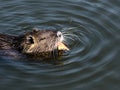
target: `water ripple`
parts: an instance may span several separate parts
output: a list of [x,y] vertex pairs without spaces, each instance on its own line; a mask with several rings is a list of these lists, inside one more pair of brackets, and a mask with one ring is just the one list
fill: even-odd
[[[1,32],[6,32],[12,34],[20,34],[26,31],[30,31],[32,27],[37,27],[41,29],[51,29],[60,30],[64,33],[69,35],[66,41],[70,48],[70,52],[66,55],[62,57],[58,64],[49,63],[43,62],[39,63],[33,62],[23,62],[15,60],[5,59],[0,57],[0,72],[0,76],[1,80],[0,87],[2,89],[8,89],[6,85],[13,90],[19,87],[23,89],[28,89],[33,90],[31,89],[58,90],[64,89],[67,90],[76,90],[83,89],[81,90],[96,89],[94,88],[106,90],[106,89],[113,90],[115,86],[117,88],[120,86],[116,83],[115,85],[113,82],[118,82],[119,78],[117,75],[119,74],[119,59],[120,47],[119,49],[120,43],[120,32],[119,28],[120,18],[119,13],[120,15],[120,7],[119,0],[65,0],[67,1],[61,0],[44,1],[40,0],[39,1],[31,0],[27,1],[23,0],[16,0],[8,1],[3,0],[0,4],[1,9],[0,13],[0,17],[1,21],[0,22]],[[103,81],[104,83],[106,86],[103,85]]]

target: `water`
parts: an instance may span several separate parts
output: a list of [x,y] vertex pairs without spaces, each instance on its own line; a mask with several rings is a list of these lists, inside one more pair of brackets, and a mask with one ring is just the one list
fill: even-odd
[[23,62],[15,60],[11,60],[9,57],[4,58],[0,57],[0,90],[119,90],[120,88],[120,29],[120,0],[1,0],[0,7],[0,33],[5,33],[14,35],[18,35],[23,33],[27,31],[31,31],[35,27],[42,29],[49,29],[62,30],[65,32],[77,35],[77,37],[72,36],[73,40],[69,38],[68,41],[71,50],[68,55],[64,56],[60,61],[59,64],[44,63],[28,62]]

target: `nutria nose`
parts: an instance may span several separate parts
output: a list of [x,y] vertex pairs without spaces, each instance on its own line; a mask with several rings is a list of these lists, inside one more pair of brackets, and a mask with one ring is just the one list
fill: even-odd
[[58,31],[57,34],[58,37],[61,37],[62,36],[62,32]]

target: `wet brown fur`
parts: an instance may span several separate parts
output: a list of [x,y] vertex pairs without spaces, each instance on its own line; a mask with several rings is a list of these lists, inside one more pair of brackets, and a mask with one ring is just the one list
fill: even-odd
[[47,57],[45,58],[51,57],[52,53],[54,53],[55,54],[57,50],[57,43],[60,41],[59,38],[56,33],[57,33],[57,31],[47,30],[40,30],[42,31],[33,30],[32,32],[28,32],[25,34],[19,36],[15,36],[3,34],[0,34],[0,50],[15,50],[20,52],[20,53],[32,56],[39,57],[37,56],[42,57]]

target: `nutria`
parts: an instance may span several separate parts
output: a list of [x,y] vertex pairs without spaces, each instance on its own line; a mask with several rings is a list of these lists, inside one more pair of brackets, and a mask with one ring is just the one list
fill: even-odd
[[37,58],[45,58],[43,59],[48,58],[57,57],[62,55],[64,51],[69,50],[66,46],[67,45],[63,44],[64,39],[63,35],[60,31],[48,30],[40,30],[34,29],[33,31],[25,33],[25,34],[17,36],[14,36],[6,34],[0,34],[0,50],[5,50],[3,51],[7,50],[8,54],[10,50],[14,50],[19,52],[19,53],[28,57]]

